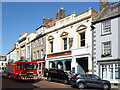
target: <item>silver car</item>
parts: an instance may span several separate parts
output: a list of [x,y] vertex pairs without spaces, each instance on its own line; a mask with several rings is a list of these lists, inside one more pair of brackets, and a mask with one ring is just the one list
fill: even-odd
[[91,87],[102,88],[104,90],[108,90],[112,87],[111,86],[110,82],[106,80],[102,80],[101,78],[94,74],[76,74],[75,76],[70,79],[70,83],[74,86],[76,86],[81,89],[85,88],[86,87]]

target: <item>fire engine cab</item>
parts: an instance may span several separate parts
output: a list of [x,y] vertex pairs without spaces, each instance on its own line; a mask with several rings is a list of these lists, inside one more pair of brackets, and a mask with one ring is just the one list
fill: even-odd
[[37,80],[38,79],[37,70],[37,65],[38,67],[37,62],[35,62],[24,60],[20,60],[18,61],[14,62],[16,63],[11,63],[7,64],[5,72],[7,77],[16,79],[21,80]]

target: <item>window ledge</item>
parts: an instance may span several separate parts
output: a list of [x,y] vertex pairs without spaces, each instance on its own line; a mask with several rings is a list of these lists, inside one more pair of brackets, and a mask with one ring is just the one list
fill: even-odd
[[109,57],[113,57],[112,56],[111,54],[106,54],[108,55],[101,55],[101,58]]
[[111,32],[106,34],[101,34],[101,36],[111,35]]

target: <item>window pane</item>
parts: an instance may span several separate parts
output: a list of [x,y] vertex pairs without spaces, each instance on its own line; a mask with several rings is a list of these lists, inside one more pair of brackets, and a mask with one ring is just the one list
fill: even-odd
[[64,40],[64,50],[68,49],[67,48],[67,38],[62,39]]
[[102,23],[102,34],[106,34],[110,33],[111,28],[111,24],[110,21],[106,21]]
[[53,42],[50,42],[50,51],[53,52]]
[[85,32],[84,32],[80,34],[80,44],[81,48],[83,46],[85,46]]

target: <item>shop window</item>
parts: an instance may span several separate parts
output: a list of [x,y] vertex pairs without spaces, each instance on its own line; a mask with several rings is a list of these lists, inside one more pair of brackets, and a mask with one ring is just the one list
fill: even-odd
[[120,79],[120,63],[116,63],[118,64],[115,64],[115,79]]
[[102,79],[107,79],[107,65],[102,65]]
[[110,20],[108,21],[106,21],[102,23],[102,35],[108,34],[111,33],[111,24]]
[[102,43],[102,57],[110,56],[111,54],[111,42],[109,41],[110,42],[106,42]]
[[108,67],[108,77],[109,79],[113,79],[113,64],[109,64]]

